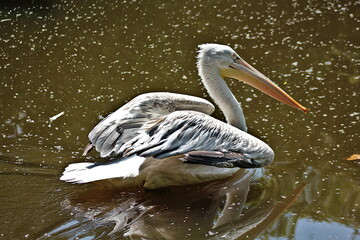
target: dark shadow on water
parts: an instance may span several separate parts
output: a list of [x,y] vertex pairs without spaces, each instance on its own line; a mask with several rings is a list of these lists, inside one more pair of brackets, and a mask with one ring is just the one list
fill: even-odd
[[140,239],[217,239],[224,235],[228,239],[251,239],[262,232],[294,202],[303,189],[303,184],[283,201],[278,203],[268,194],[263,194],[268,190],[261,184],[251,184],[254,178],[258,178],[260,173],[255,170],[238,171],[232,178],[224,180],[189,186],[157,190],[131,190],[123,191],[94,187],[83,193],[70,196],[63,203],[63,208],[70,208],[74,216],[69,222],[58,224],[38,239],[117,239],[121,238]]

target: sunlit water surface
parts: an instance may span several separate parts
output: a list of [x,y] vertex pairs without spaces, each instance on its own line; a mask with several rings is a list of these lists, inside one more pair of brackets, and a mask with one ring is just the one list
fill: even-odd
[[[353,154],[360,154],[359,139],[360,127],[359,88],[359,1],[231,1],[69,1],[65,0],[35,1],[1,1],[0,6],[0,135],[0,239],[7,239],[291,239],[360,239],[360,162],[343,160]],[[308,114],[292,109],[239,82],[228,82],[244,109],[250,133],[264,140],[274,149],[276,156],[274,163],[262,172],[241,172],[232,178],[223,181],[156,191],[131,190],[127,191],[105,190],[95,186],[72,185],[58,181],[65,166],[72,162],[101,160],[95,152],[85,159],[80,154],[87,141],[87,134],[98,120],[138,94],[154,91],[170,91],[208,98],[195,69],[197,44],[215,42],[230,45],[246,60],[268,76],[310,110]],[[214,115],[223,120],[222,114],[218,111]],[[63,112],[54,122],[49,119]]]

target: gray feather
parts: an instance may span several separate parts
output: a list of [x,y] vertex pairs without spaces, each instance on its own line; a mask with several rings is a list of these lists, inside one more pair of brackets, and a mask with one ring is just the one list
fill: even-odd
[[214,106],[206,100],[196,97],[186,95],[170,93],[149,93],[140,95],[135,98],[108,116],[95,126],[93,130],[89,134],[89,139],[91,143],[101,155],[101,157],[106,157],[113,153],[118,155],[123,144],[129,141],[140,134],[144,125],[150,122],[154,121],[175,111],[184,110],[192,110],[202,112],[206,114],[211,114],[214,110]]
[[[123,145],[119,151],[127,156],[134,154],[145,157],[152,156],[156,158],[164,158],[199,150],[206,151],[233,152],[233,154],[238,154],[241,158],[228,159],[216,158],[217,160],[208,161],[209,165],[219,166],[235,167],[236,165],[247,167],[255,167],[267,165],[273,160],[274,154],[270,147],[260,140],[234,127],[227,124],[202,113],[191,111],[176,111],[155,122],[150,126],[146,126],[144,132]],[[201,160],[204,164],[207,161]],[[229,160],[227,164],[225,160]]]
[[254,160],[247,157],[240,153],[230,152],[208,151],[194,151],[187,154],[186,153],[184,158],[182,158],[183,161],[189,163],[208,165],[212,166],[230,168],[236,167],[245,168],[256,168],[263,167],[263,165],[259,163]]

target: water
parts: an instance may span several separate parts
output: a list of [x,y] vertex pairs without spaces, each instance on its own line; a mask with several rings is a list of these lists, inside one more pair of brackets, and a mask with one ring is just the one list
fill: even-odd
[[[1,73],[0,92],[0,182],[0,239],[130,239],[248,239],[360,239],[360,192],[359,161],[345,161],[351,154],[359,153],[360,112],[359,103],[359,1],[215,1],[59,1],[37,1],[0,2],[0,69]],[[195,66],[197,44],[215,42],[230,45],[246,60],[274,81],[310,110],[307,115],[292,109],[238,82],[228,83],[243,106],[250,133],[264,140],[274,149],[276,156],[274,163],[258,175],[262,177],[251,183],[243,172],[230,179],[218,182],[149,192],[138,189],[129,191],[104,190],[97,187],[66,184],[58,180],[63,168],[70,163],[84,160],[80,155],[87,141],[87,134],[99,119],[140,93],[155,91],[170,91],[208,98],[198,78]],[[97,153],[92,153],[88,161],[99,161]],[[49,120],[61,112],[65,113],[53,121]],[[223,119],[221,113],[217,111],[214,116]]]

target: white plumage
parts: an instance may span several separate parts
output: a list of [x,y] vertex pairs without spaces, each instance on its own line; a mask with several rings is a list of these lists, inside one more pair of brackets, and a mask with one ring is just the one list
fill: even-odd
[[119,178],[119,177],[124,179],[129,178],[133,178],[139,175],[140,166],[144,162],[146,158],[133,155],[135,156],[130,157],[118,159],[108,163],[101,164],[84,162],[71,164],[66,168],[63,174],[60,179],[64,181],[76,183],[85,183],[97,181],[109,178]]
[[61,179],[68,182],[79,183],[84,183],[108,179],[107,182],[119,187],[143,186],[147,188],[155,188],[178,185],[197,183],[228,177],[235,173],[239,168],[256,168],[265,166],[272,162],[274,154],[271,148],[262,141],[246,133],[247,129],[244,114],[238,102],[224,81],[224,76],[240,80],[293,107],[306,111],[303,107],[262,74],[247,63],[230,47],[216,44],[205,44],[200,46],[197,66],[203,83],[212,98],[225,115],[228,124],[209,116],[214,110],[214,106],[206,100],[196,97],[186,95],[162,92],[142,94],[123,106],[96,125],[89,135],[90,144],[85,148],[84,156],[94,147],[100,153],[101,157],[117,156],[116,160],[104,164],[92,163],[77,163],[69,165],[65,170]]

